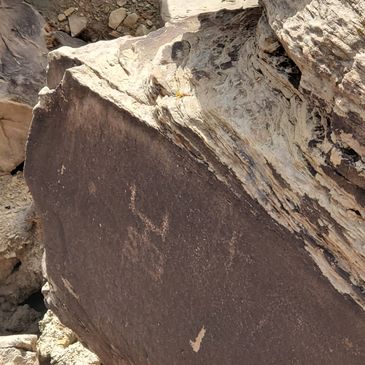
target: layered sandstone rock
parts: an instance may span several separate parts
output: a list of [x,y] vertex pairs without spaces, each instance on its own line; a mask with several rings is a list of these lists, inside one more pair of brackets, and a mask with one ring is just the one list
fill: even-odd
[[[227,10],[190,17],[139,39],[126,38],[86,46],[80,49],[62,49],[51,53],[47,87],[42,91],[32,127],[27,152],[27,179],[44,224],[47,271],[50,287],[48,304],[107,364],[267,364],[288,363],[363,364],[365,360],[363,299],[364,277],[364,169],[362,136],[364,129],[362,94],[349,92],[362,89],[361,62],[362,33],[355,30],[362,3],[332,1],[295,4],[283,1],[264,2],[265,8]],[[332,45],[338,43],[335,22],[345,27],[352,12],[354,21],[343,31],[348,33],[347,46],[354,50],[340,57]],[[323,69],[337,67],[333,75]],[[309,251],[321,272],[307,256]],[[336,74],[346,76],[341,83]]]

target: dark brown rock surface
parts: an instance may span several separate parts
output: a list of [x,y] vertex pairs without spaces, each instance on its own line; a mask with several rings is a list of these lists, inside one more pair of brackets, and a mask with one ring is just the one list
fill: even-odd
[[[75,331],[106,364],[139,365],[338,364],[362,365],[365,361],[365,320],[361,290],[356,286],[364,275],[362,253],[363,212],[352,191],[345,190],[326,172],[334,170],[324,156],[314,147],[318,145],[332,155],[330,159],[337,167],[336,150],[321,128],[331,111],[321,109],[300,87],[300,70],[287,55],[259,9],[248,9],[207,14],[174,24],[140,39],[124,39],[72,49],[65,49],[51,53],[47,89],[43,89],[32,126],[27,150],[26,177],[44,225],[47,272],[49,283],[48,304],[64,323]],[[362,166],[360,160],[351,165],[357,172]],[[309,250],[317,265],[308,257]]]
[[[66,88],[60,89],[48,111],[38,110],[29,143],[32,147],[28,152],[28,181],[44,222],[48,273],[51,287],[55,290],[51,308],[92,347],[106,364],[302,364],[363,364],[365,360],[365,319],[361,309],[333,289],[307,256],[300,241],[279,226],[241,190],[239,199],[200,164],[155,131],[78,84],[68,75]],[[206,331],[198,352],[194,352],[190,342],[195,340],[202,328]]]

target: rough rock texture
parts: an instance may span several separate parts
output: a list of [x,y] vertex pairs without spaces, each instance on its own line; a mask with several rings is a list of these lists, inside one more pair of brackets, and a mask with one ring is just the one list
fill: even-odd
[[41,262],[43,249],[40,235],[39,224],[34,214],[34,210],[31,206],[31,197],[21,172],[14,176],[8,175],[0,177],[0,334],[8,334],[26,332],[37,332],[37,321],[41,314],[24,302],[34,293],[39,290],[42,284]]
[[[361,1],[348,1],[263,1],[267,9],[269,22],[288,54],[300,70],[289,75],[289,81],[301,93],[294,97],[290,95],[290,106],[293,113],[285,123],[293,126],[289,139],[293,140],[289,147],[296,150],[292,166],[276,164],[275,169],[284,179],[297,197],[287,196],[301,210],[293,216],[297,221],[303,210],[312,210],[311,216],[305,220],[300,219],[301,227],[290,222],[291,218],[286,218],[288,224],[298,231],[303,231],[318,243],[333,256],[331,261],[347,272],[352,283],[364,289],[365,283],[365,125],[365,101],[364,97],[365,77],[365,35],[363,31],[365,2]],[[294,175],[299,166],[307,169],[313,177],[307,182],[299,179]],[[322,260],[312,248],[312,253],[318,261]],[[275,54],[272,49],[266,53]],[[343,288],[344,293],[351,290]],[[293,210],[289,210],[289,214],[293,215]]]
[[161,15],[162,19],[166,22],[178,22],[186,18],[199,15],[205,13],[209,13],[223,9],[227,9],[231,10],[245,8],[253,7],[258,5],[258,0],[202,0],[198,1],[192,0],[184,0],[184,3],[182,4],[181,0],[160,0],[161,6]]
[[42,363],[50,363],[54,365],[100,365],[100,362],[96,355],[95,355],[85,348],[78,340],[75,334],[71,330],[64,326],[52,312],[48,311],[40,323],[41,334],[37,345],[40,359]]
[[45,44],[43,28],[45,23],[43,19],[31,6],[20,0],[2,0],[0,6],[0,73],[1,77],[0,84],[0,99],[8,99],[34,106],[37,100],[37,95],[40,88],[44,85],[48,51]]
[[[326,11],[314,1],[295,5],[282,0],[265,4],[264,14],[260,8],[209,13],[177,22],[140,39],[125,38],[86,46],[78,50],[62,49],[51,54],[47,88],[42,91],[29,138],[26,167],[27,179],[44,224],[47,270],[50,288],[47,302],[64,323],[72,328],[108,364],[277,364],[281,363],[330,364],[361,364],[365,363],[364,314],[364,239],[363,132],[364,125],[361,93],[346,93],[343,85],[323,75],[323,90],[318,88],[318,75],[314,68],[327,62],[332,67],[347,67],[350,73],[348,90],[360,90],[363,85],[358,52],[349,53],[345,59],[329,53],[337,33],[327,32],[336,16],[357,19],[363,3],[326,1]],[[324,35],[317,54],[305,49],[312,42],[309,15],[322,25]],[[362,45],[363,35],[348,21],[341,24],[355,45]],[[306,29],[302,41],[295,31],[300,26]],[[307,256],[309,251],[324,276]],[[338,106],[340,100],[346,100],[346,110]],[[303,46],[300,63],[295,56]]]
[[24,161],[25,143],[31,118],[31,108],[36,104],[38,92],[45,82],[45,74],[47,49],[43,34],[44,19],[27,4],[19,0],[2,0],[0,4],[0,174],[12,171],[20,162]]
[[0,337],[0,363],[4,365],[39,365],[37,352],[36,351],[36,347],[37,335],[15,335],[13,336],[8,336]]
[[0,174],[8,173],[15,169],[18,165],[24,161],[25,155],[25,144],[32,116],[32,108],[25,104],[16,103],[8,100],[0,100]]

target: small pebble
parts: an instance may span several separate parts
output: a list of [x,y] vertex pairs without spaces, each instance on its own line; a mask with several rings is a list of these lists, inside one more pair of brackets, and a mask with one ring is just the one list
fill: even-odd
[[76,9],[73,7],[71,7],[67,9],[64,11],[65,16],[68,17],[72,15],[75,11]]
[[57,20],[61,22],[66,20],[67,19],[66,15],[61,13],[62,14],[59,14],[57,18],[59,19]]

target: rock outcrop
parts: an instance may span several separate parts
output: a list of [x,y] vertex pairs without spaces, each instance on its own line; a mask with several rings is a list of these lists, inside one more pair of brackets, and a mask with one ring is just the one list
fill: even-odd
[[37,297],[42,285],[41,261],[43,249],[38,222],[32,204],[32,200],[21,171],[25,156],[25,145],[32,116],[32,108],[36,104],[38,92],[46,80],[46,68],[47,50],[43,30],[45,23],[42,17],[27,4],[19,0],[2,0],[0,4],[0,335],[26,332],[33,333],[38,332],[38,322],[43,312],[37,307],[42,305],[42,299]]
[[[28,142],[26,176],[44,225],[47,274],[49,282],[48,306],[108,364],[275,364],[282,363],[363,364],[365,360],[364,241],[364,115],[361,19],[363,1],[266,1],[259,7],[209,12],[174,22],[145,37],[134,39],[129,37],[73,49],[60,49],[50,54],[47,87],[41,91]],[[307,257],[309,252],[320,269]]]
[[38,356],[36,350],[37,335],[14,335],[12,336],[8,336],[0,337],[0,363],[6,365],[39,365]]
[[26,302],[33,294],[40,290],[43,281],[41,267],[43,248],[38,221],[31,205],[32,200],[22,174],[22,172],[14,176],[8,175],[0,176],[0,294],[0,335],[26,332],[35,333],[39,331],[37,323],[41,314]]
[[80,364],[85,365],[99,365],[101,364],[97,356],[88,350],[79,342],[77,337],[74,332],[64,326],[52,312],[48,311],[40,322],[40,326],[41,334],[39,338],[37,347],[41,363],[50,363],[53,365],[76,365]]
[[25,149],[25,143],[32,116],[31,109],[36,104],[38,92],[44,84],[48,49],[47,51],[43,30],[45,23],[42,17],[27,4],[20,0],[2,0],[0,6],[0,175],[11,171],[24,161]]

